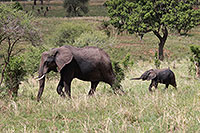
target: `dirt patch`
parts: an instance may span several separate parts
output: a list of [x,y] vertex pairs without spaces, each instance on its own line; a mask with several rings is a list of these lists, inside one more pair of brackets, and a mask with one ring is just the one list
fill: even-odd
[[[145,52],[144,54],[151,54],[153,57],[155,54],[155,52],[159,51],[156,49],[150,49],[148,52],[148,53]],[[164,56],[170,57],[172,53],[171,51],[164,49]]]

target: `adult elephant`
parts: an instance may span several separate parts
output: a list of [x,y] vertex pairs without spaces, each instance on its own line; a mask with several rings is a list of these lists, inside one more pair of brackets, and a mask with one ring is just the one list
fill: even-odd
[[[113,86],[116,82],[116,78],[112,68],[111,62],[109,57],[107,53],[101,49],[96,47],[89,47],[79,48],[66,45],[68,46],[63,46],[58,48],[50,49],[52,50],[42,53],[42,54],[39,71],[39,78],[38,76],[39,84],[39,89],[37,97],[37,101],[39,101],[42,95],[44,89],[45,83],[45,75],[49,72],[51,71],[60,72],[60,79],[59,83],[57,87],[57,93],[60,95],[65,97],[66,93],[69,97],[71,97],[71,83],[74,78],[78,78],[78,79],[91,82],[91,88],[88,94],[88,95],[92,95],[95,91],[97,86],[100,81],[107,83],[114,89],[114,86]],[[65,92],[64,94],[62,88],[64,87],[65,88]]]

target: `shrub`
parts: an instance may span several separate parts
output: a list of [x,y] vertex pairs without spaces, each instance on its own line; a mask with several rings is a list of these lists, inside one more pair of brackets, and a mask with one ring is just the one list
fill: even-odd
[[0,98],[4,98],[7,94],[7,88],[3,86],[0,86]]
[[113,61],[112,64],[113,69],[116,77],[117,83],[116,81],[113,88],[118,89],[116,88],[121,88],[121,85],[120,84],[123,79],[124,81],[125,75],[124,71],[120,65],[120,63],[116,61]]
[[43,47],[31,47],[28,51],[30,52],[27,52],[23,55],[25,60],[25,66],[28,74],[32,75],[32,77],[34,73],[38,71],[41,57],[41,54],[45,51],[47,50]]
[[80,35],[75,41],[73,45],[82,47],[87,46],[93,46],[102,47],[109,43],[109,39],[107,35],[103,32],[99,31],[88,31],[90,32],[85,32]]
[[200,78],[200,46],[198,45],[192,45],[191,44],[190,49],[192,53],[192,57],[191,55],[190,60],[190,61],[194,64],[190,66],[190,70],[195,70],[196,72],[196,77]]
[[64,8],[66,8],[67,16],[71,17],[78,16],[82,16],[83,12],[84,14],[88,13],[89,9],[88,8],[88,1],[90,0],[64,0]]
[[124,69],[127,69],[130,64],[131,66],[135,63],[132,61],[130,61],[130,59],[131,55],[129,54],[127,54],[125,58],[124,57],[124,61],[123,59],[122,62]]
[[72,45],[75,41],[82,33],[92,31],[92,28],[86,24],[79,24],[69,23],[65,23],[63,24],[62,24],[57,27],[57,31],[55,32],[51,38],[53,38],[53,41],[52,42],[57,46],[61,46],[65,44],[67,44]]
[[13,4],[13,8],[17,10],[23,10],[23,8],[21,4],[17,1]]
[[5,85],[8,89],[9,93],[14,96],[17,96],[18,91],[19,87],[21,81],[23,81],[25,76],[27,72],[25,68],[25,64],[24,59],[22,56],[14,56],[16,57],[12,57],[11,56],[10,61],[5,71],[5,76],[4,74],[5,78]]

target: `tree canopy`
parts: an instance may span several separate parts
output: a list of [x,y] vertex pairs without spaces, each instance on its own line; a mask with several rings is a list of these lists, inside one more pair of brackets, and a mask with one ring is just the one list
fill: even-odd
[[177,30],[180,34],[181,31],[186,32],[187,32],[192,28],[200,24],[200,11],[199,9],[195,10],[194,11],[193,6],[195,2],[194,0],[127,0],[109,0],[104,4],[107,6],[110,19],[110,23],[121,31],[127,30],[130,34],[137,33],[142,38],[144,34],[149,32],[153,32],[159,40],[159,49],[158,51],[159,55],[159,59],[162,60],[164,59],[163,49],[168,36],[168,30],[169,28]]
[[1,86],[4,77],[4,73],[9,63],[11,57],[20,53],[21,49],[15,49],[15,46],[20,43],[18,42],[30,41],[34,46],[38,44],[38,42],[40,39],[40,37],[37,30],[36,29],[33,25],[33,17],[29,14],[17,9],[11,5],[0,4],[0,38],[1,56],[3,59],[3,64],[1,70],[2,70],[1,74],[2,74],[1,78],[0,85]]
[[81,16],[84,12],[84,14],[88,13],[89,9],[88,11],[88,4],[89,0],[64,0],[64,8],[66,8],[67,16],[73,17],[76,16]]

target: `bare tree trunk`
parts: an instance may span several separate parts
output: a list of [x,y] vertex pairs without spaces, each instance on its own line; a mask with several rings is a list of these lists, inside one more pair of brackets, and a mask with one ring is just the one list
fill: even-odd
[[161,42],[160,41],[158,50],[159,60],[163,61],[164,59],[164,44]]
[[160,31],[153,31],[154,33],[158,38],[160,40],[159,45],[158,52],[159,60],[163,61],[164,59],[164,46],[168,36],[168,31],[166,27],[163,27],[162,31],[163,35],[162,37],[159,32]]
[[38,0],[34,0],[34,5],[36,5],[36,1]]

